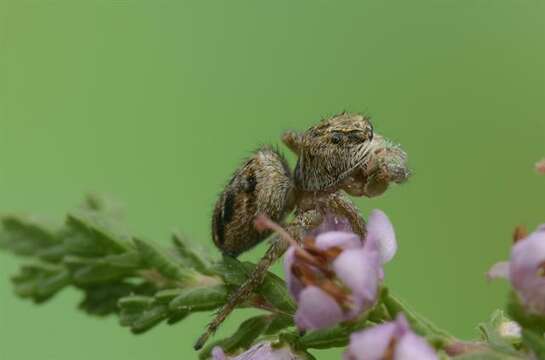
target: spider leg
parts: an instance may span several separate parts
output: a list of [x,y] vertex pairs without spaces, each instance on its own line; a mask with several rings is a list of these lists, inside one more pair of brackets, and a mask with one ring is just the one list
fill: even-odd
[[327,200],[327,207],[332,211],[341,216],[347,218],[351,225],[353,231],[362,237],[362,239],[365,239],[367,233],[366,229],[366,225],[365,221],[360,214],[359,210],[356,206],[347,196],[340,192],[338,192],[330,195]]
[[[230,296],[227,302],[217,313],[214,319],[211,321],[206,330],[197,341],[194,346],[195,351],[201,349],[209,338],[237,306],[246,300],[255,289],[260,286],[270,266],[278,259],[282,256],[289,246],[285,240],[275,235],[271,245],[257,264],[256,267],[248,279],[234,292]],[[296,241],[300,242],[305,234],[313,228],[319,225],[322,220],[321,214],[315,210],[309,210],[297,215],[288,225],[286,230]]]
[[283,143],[295,154],[298,155],[300,154],[301,146],[301,134],[298,133],[294,131],[287,131],[282,135],[282,139]]

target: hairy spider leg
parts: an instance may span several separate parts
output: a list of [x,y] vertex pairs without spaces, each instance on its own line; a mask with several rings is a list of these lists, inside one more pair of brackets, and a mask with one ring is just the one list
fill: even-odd
[[[262,282],[268,270],[273,263],[283,255],[289,246],[287,241],[275,235],[271,245],[258,263],[254,271],[251,275],[229,298],[227,302],[217,313],[215,317],[209,324],[205,332],[197,341],[194,346],[195,351],[201,349],[209,338],[218,328],[233,310],[240,304],[245,301],[248,297]],[[287,227],[287,231],[296,241],[300,242],[305,234],[321,223],[322,215],[316,210],[310,210],[297,214]]]

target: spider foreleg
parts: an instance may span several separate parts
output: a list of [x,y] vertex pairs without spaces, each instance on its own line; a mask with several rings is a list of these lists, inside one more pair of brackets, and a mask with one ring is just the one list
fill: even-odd
[[[209,338],[219,327],[234,309],[248,298],[261,284],[271,265],[284,254],[288,247],[288,242],[280,237],[275,236],[271,245],[258,263],[248,279],[233,293],[230,296],[227,302],[217,313],[215,317],[208,326],[205,332],[197,341],[194,346],[195,351],[201,349]],[[306,232],[317,226],[321,221],[321,215],[315,210],[309,210],[295,217],[293,221],[287,227],[288,232],[296,241],[300,242]]]
[[366,229],[366,225],[365,221],[360,214],[359,210],[356,206],[348,197],[341,193],[337,192],[329,196],[327,203],[328,208],[336,214],[340,216],[345,217],[349,221],[353,231],[362,237],[362,239],[365,239],[367,233]]

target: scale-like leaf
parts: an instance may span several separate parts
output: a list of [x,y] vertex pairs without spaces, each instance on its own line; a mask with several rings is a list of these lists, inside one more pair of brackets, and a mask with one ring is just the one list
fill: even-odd
[[201,253],[196,249],[196,245],[188,243],[184,237],[179,234],[175,233],[172,238],[175,248],[176,252],[185,266],[195,269],[201,273],[209,275],[213,274],[211,267],[210,261]]
[[132,264],[126,259],[120,259],[117,257],[123,257],[127,254],[119,255],[102,258],[88,258],[68,255],[64,259],[64,263],[71,272],[73,281],[79,285],[85,285],[115,281],[131,275],[137,268],[137,263]]
[[135,238],[134,242],[142,260],[142,261],[147,267],[155,269],[164,276],[169,279],[182,282],[191,282],[194,278],[194,273],[190,270],[186,268],[183,268],[165,253],[154,245],[151,244],[139,239]]
[[19,274],[15,275],[12,279],[15,289],[17,295],[24,298],[31,298],[34,302],[39,303],[43,302],[47,300],[70,283],[70,276],[68,272],[64,267],[57,265],[42,263],[22,266]]
[[226,287],[222,285],[211,287],[203,287],[187,288],[182,290],[169,304],[169,309],[174,310],[203,311],[215,309],[223,305],[227,301],[228,295],[228,291]]
[[[292,298],[288,292],[285,281],[274,274],[268,271],[262,283],[256,291],[261,295],[272,305],[276,308],[289,314],[293,314],[296,309],[296,305]],[[255,268],[255,264],[245,262],[243,265],[247,273],[251,273]]]
[[167,323],[172,324],[182,320],[190,313],[184,310],[169,310],[168,305],[164,303],[159,302],[156,298],[143,296],[128,296],[120,299],[118,303],[120,310],[120,325],[130,327],[133,333],[138,334],[145,332],[157,325],[164,320],[167,320]]
[[284,329],[290,326],[293,326],[294,324],[293,316],[289,315],[279,314],[272,316],[271,321],[268,326],[264,333],[266,335],[271,335],[275,334]]
[[65,236],[65,242],[69,252],[76,255],[89,256],[100,256],[110,254],[119,254],[131,250],[130,238],[126,233],[122,232],[110,221],[97,213],[86,211],[76,211],[67,215],[66,223],[68,230]]
[[534,331],[523,329],[522,334],[523,344],[535,354],[538,359],[545,359],[545,339],[542,332],[540,333],[535,333]]
[[[39,254],[45,252],[49,249],[63,244],[57,235],[57,228],[46,222],[40,221],[35,218],[22,216],[8,215],[1,218],[2,229],[0,232],[0,246],[10,250],[16,254],[24,256],[40,256]],[[61,257],[49,255],[49,261],[58,261]]]
[[119,312],[118,301],[122,298],[134,294],[139,294],[152,295],[155,290],[149,283],[135,284],[124,281],[120,281],[118,282],[92,285],[84,288],[84,297],[79,306],[80,309],[91,315],[104,316]]
[[322,349],[334,347],[343,347],[347,345],[349,341],[350,332],[348,328],[340,325],[326,329],[311,331],[302,336],[298,341],[298,345],[303,349],[313,348],[318,349]]
[[243,264],[235,258],[227,255],[222,256],[222,260],[213,264],[213,271],[220,276],[221,276],[225,283],[232,286],[237,287],[246,281],[248,277],[248,273],[247,270]]

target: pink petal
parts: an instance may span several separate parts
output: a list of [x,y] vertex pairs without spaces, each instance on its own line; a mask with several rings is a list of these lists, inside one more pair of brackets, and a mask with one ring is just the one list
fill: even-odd
[[344,249],[355,248],[362,247],[362,243],[359,236],[354,233],[341,231],[331,231],[319,234],[316,238],[316,246],[323,250],[333,247],[340,247]]
[[368,234],[366,240],[371,248],[376,246],[381,256],[382,262],[385,263],[391,260],[394,256],[397,250],[397,243],[394,228],[386,214],[380,210],[373,210],[369,216],[368,220],[367,229]]
[[212,359],[215,360],[226,360],[228,359],[225,354],[222,348],[218,346],[215,346],[212,351]]
[[350,343],[347,352],[344,353],[343,358],[345,360],[380,360],[384,359],[386,351],[396,331],[396,323],[391,322],[369,328],[356,333],[353,333],[350,338]]
[[537,314],[545,314],[545,278],[539,274],[539,268],[545,261],[545,231],[541,227],[524,239],[517,242],[512,248],[509,274],[512,284],[528,311]]
[[511,259],[513,263],[512,271],[516,271],[522,268],[536,268],[542,264],[545,260],[545,231],[539,230],[532,233],[524,239],[519,241],[513,246],[511,254]]
[[399,313],[395,319],[395,323],[397,327],[398,332],[397,330],[396,336],[401,336],[410,331],[411,331],[410,325],[409,324],[404,314],[403,313]]
[[299,329],[305,330],[318,329],[330,327],[338,323],[343,320],[343,314],[342,310],[335,300],[319,288],[314,286],[308,286],[299,294],[299,305],[295,317],[295,321]]
[[377,252],[370,252],[362,248],[343,251],[333,262],[333,268],[337,276],[345,285],[349,287],[356,301],[360,308],[355,311],[351,316],[356,316],[363,311],[372,306],[375,302],[378,294],[379,276],[379,270],[382,266]]
[[400,313],[395,321],[372,327],[352,334],[348,350],[344,355],[344,360],[382,360],[386,358],[388,347],[392,344],[392,340],[395,340],[394,360],[436,360],[437,356],[434,351],[424,339],[416,335],[412,332],[404,315]]
[[418,336],[411,332],[409,332],[402,336],[399,340],[396,345],[394,356],[394,360],[437,360],[438,358],[435,352],[430,346],[422,337]]
[[287,287],[290,293],[294,298],[296,300],[298,300],[300,292],[301,292],[304,286],[299,280],[295,278],[291,271],[291,268],[295,260],[295,247],[291,246],[287,251],[284,257],[284,270]]
[[493,265],[489,270],[486,275],[488,280],[500,279],[501,278],[505,279],[509,279],[509,267],[510,265],[508,261],[502,261],[504,262],[499,262]]

